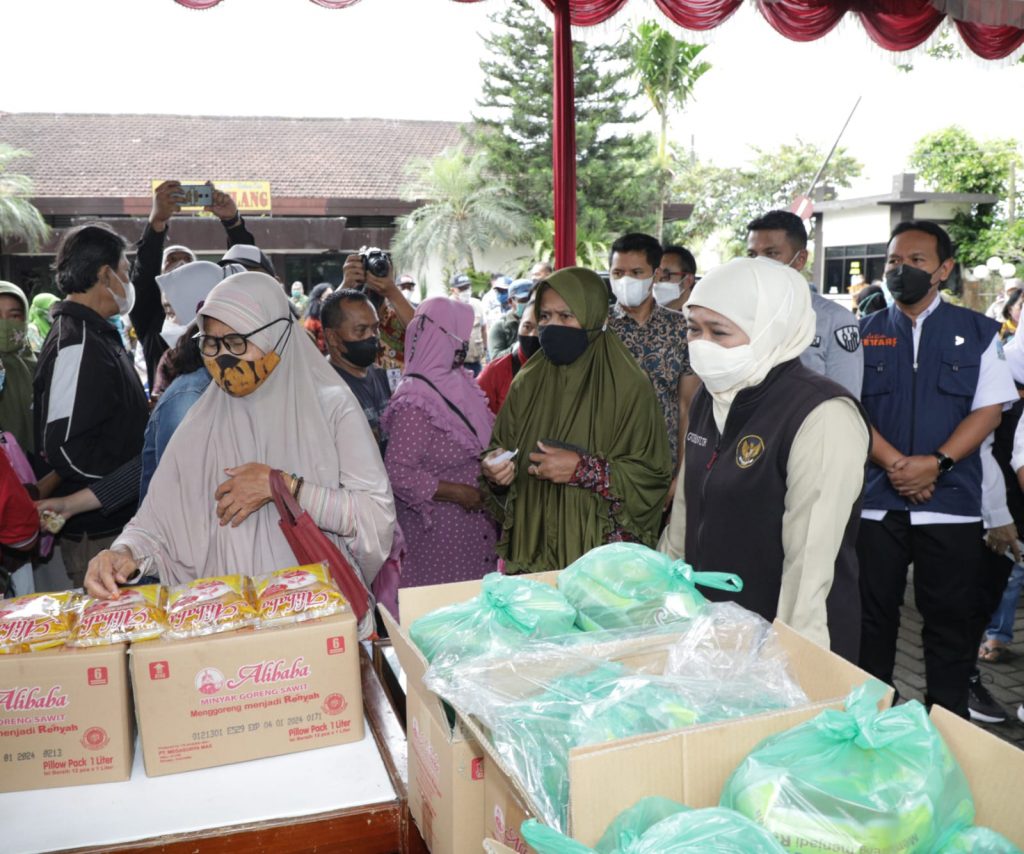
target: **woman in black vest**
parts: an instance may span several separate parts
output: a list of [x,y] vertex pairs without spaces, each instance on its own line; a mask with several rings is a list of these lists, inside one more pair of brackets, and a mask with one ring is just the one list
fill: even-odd
[[802,366],[798,358],[815,335],[815,318],[806,281],[792,269],[767,258],[743,258],[713,270],[696,285],[686,307],[691,365],[704,384],[692,402],[684,459],[684,488],[676,492],[670,523],[662,539],[662,549],[702,570],[735,572],[745,580],[742,594],[707,592],[710,598],[729,598],[771,620],[777,616],[809,638],[855,662],[858,654],[860,617],[855,540],[870,431],[858,404],[841,386]]

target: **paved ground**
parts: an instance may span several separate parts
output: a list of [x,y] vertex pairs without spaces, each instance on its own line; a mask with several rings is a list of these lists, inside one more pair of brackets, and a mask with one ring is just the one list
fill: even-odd
[[[999,664],[981,663],[982,678],[992,695],[1007,708],[1008,720],[1002,725],[981,725],[994,734],[1024,749],[1024,725],[1016,717],[1017,707],[1024,702],[1024,607],[1018,607],[1013,643],[1010,648],[1011,654]],[[921,643],[921,617],[914,606],[912,585],[908,583],[896,656],[895,682],[902,696],[923,701],[924,667]]]

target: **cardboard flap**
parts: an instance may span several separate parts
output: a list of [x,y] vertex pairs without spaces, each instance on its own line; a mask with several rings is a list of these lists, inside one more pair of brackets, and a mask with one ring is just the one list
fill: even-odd
[[[740,763],[768,736],[797,726],[828,708],[842,708],[842,702],[834,701],[697,725],[661,733],[640,735],[603,744],[574,748],[570,752],[569,767],[570,789],[570,824],[572,837],[587,845],[594,845],[604,832],[609,820],[643,797],[657,795],[679,801],[695,808],[717,806],[726,780]],[[614,787],[606,784],[611,778],[616,781]]]
[[[407,627],[418,618],[441,608],[466,601],[479,595],[482,587],[482,580],[404,588],[399,589],[399,611],[402,621],[400,625],[385,607],[377,606],[383,620],[402,669],[406,675],[408,688],[419,692],[429,713],[441,727],[452,734],[452,740],[462,738],[458,722],[453,730],[449,722],[442,702],[423,685],[423,678],[429,666],[427,660],[408,635]],[[559,571],[531,575],[529,579],[555,586]]]
[[1021,817],[1022,808],[1018,797],[1020,784],[1024,779],[1024,751],[1006,742],[939,706],[932,706],[930,718],[959,763],[969,781],[976,808],[976,824],[998,831],[1024,850],[1024,821]]
[[[772,625],[789,657],[791,671],[813,704],[845,698],[855,688],[873,678],[869,673],[811,641],[778,619]],[[888,708],[891,704],[894,690],[890,687],[888,694],[879,704],[880,709]]]

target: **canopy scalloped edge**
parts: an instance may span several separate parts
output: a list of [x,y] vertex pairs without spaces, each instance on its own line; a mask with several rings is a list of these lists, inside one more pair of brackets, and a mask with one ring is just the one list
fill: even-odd
[[[984,60],[1002,60],[1015,54],[1024,44],[1024,28],[1013,25],[1024,21],[1024,0],[889,0],[875,5],[856,0],[751,0],[766,21],[783,36],[798,41],[812,41],[823,37],[849,15],[857,17],[871,40],[885,50],[905,53],[925,43],[949,15],[965,47]],[[640,5],[650,12],[668,20],[673,26],[703,34],[725,22],[742,4],[744,0],[570,0],[570,16],[574,31],[602,25],[625,13],[628,5]],[[222,0],[174,0],[186,8],[204,10],[217,6]],[[361,0],[309,0],[325,8],[340,9],[352,6]],[[556,0],[540,0],[550,12]],[[482,2],[478,0],[454,0],[461,3]],[[896,11],[878,11],[879,7]]]

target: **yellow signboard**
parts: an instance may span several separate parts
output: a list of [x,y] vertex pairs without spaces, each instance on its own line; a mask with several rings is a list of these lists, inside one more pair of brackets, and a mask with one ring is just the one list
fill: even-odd
[[[262,181],[213,181],[216,189],[226,193],[233,198],[240,213],[247,214],[257,213],[266,214],[271,213],[271,189],[270,182]],[[188,204],[191,198],[181,207],[181,212],[203,212],[204,204]],[[182,184],[195,186],[205,184],[205,181],[180,179]],[[162,183],[162,179],[153,179],[151,183],[154,190]]]

